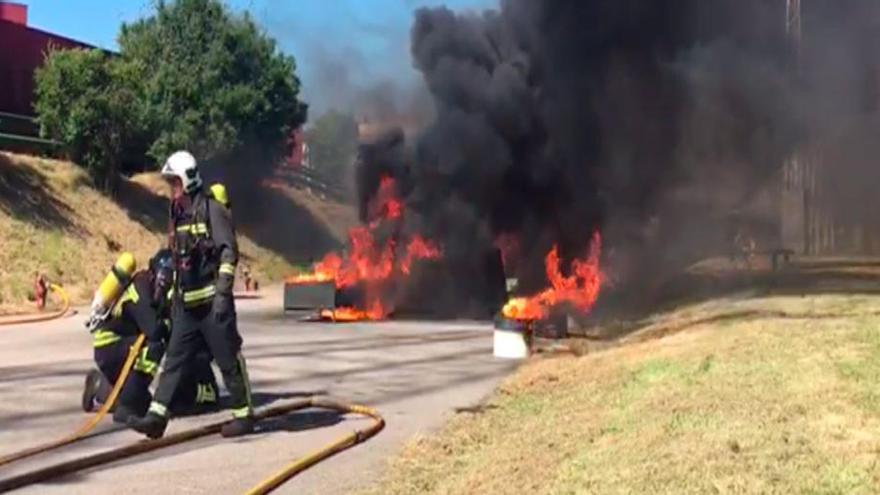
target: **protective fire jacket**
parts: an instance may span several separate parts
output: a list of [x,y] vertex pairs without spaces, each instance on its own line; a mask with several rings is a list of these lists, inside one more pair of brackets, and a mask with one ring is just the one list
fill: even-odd
[[200,189],[193,194],[174,202],[172,206],[171,219],[171,248],[174,256],[175,284],[180,291],[184,306],[190,308],[211,302],[216,294],[232,296],[235,270],[238,260],[238,248],[230,211],[210,194]]
[[137,335],[142,331],[149,341],[160,341],[166,338],[166,330],[160,319],[152,299],[150,274],[142,270],[134,275],[131,282],[114,305],[107,321],[93,333],[93,344],[95,348],[100,348],[117,342],[124,337]]

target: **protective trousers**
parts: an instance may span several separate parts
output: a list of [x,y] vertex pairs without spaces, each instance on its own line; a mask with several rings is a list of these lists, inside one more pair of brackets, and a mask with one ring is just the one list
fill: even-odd
[[[149,386],[154,378],[165,350],[164,344],[157,342],[146,342],[135,362],[127,380],[120,393],[118,403],[140,416],[145,414],[151,402],[152,396],[149,390]],[[171,401],[171,410],[175,412],[187,412],[201,405],[217,403],[217,385],[210,363],[211,357],[204,351],[196,355],[194,366],[181,380],[181,385]],[[110,345],[94,349],[95,361],[103,376],[96,398],[101,403],[105,403],[116,381],[120,376],[130,349],[136,339],[130,335]]]
[[[164,346],[160,343],[146,343],[142,348],[120,393],[118,403],[132,411],[142,415],[146,412],[151,400],[149,386],[156,373],[164,351]],[[106,402],[110,391],[120,376],[131,347],[137,338],[133,336],[126,336],[111,344],[94,349],[94,360],[104,378],[98,390],[97,400],[102,403]]]
[[234,309],[230,314],[223,316],[215,315],[211,310],[211,303],[188,308],[176,300],[172,312],[172,329],[163,370],[150,411],[164,417],[168,417],[168,407],[176,391],[181,385],[192,364],[196,353],[203,344],[207,344],[209,350],[221,371],[225,385],[231,397],[233,417],[246,417],[252,414],[251,397],[245,362],[240,353],[242,341],[236,327]]

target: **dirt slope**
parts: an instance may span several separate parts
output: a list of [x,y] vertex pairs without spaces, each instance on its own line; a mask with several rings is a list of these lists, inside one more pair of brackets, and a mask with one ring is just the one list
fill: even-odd
[[[132,251],[143,266],[163,241],[166,226],[167,200],[157,193],[161,184],[154,175],[123,182],[116,198],[112,199],[94,189],[86,173],[72,163],[0,152],[0,315],[33,310],[29,301],[34,273],[38,271],[67,288],[75,303],[86,303],[97,285],[121,251]],[[324,248],[335,245],[338,241],[331,232],[340,228],[313,214],[293,199],[299,191],[272,191],[267,189],[265,198],[273,200],[271,207],[279,214],[270,219],[255,215],[243,222],[236,211],[243,262],[265,283],[282,279],[300,264],[320,254]],[[277,241],[277,232],[296,231],[298,238],[323,240],[312,249],[306,241],[297,246]],[[352,210],[346,206],[322,204],[317,209]],[[307,217],[312,222],[302,229],[295,214]],[[284,225],[285,216],[280,212],[290,212],[290,222]]]

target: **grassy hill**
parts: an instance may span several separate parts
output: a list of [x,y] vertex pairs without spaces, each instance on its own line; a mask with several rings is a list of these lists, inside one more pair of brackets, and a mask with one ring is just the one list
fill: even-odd
[[675,494],[748,493],[863,494],[880,493],[880,470],[876,456],[880,448],[880,296],[874,291],[829,285],[815,285],[794,295],[790,290],[750,290],[683,305],[648,316],[612,348],[579,356],[532,359],[500,387],[494,397],[479,410],[457,415],[443,431],[413,440],[393,464],[385,479],[368,493],[606,494],[641,493]]
[[[29,300],[34,273],[38,271],[65,286],[76,304],[88,302],[96,286],[122,250],[134,252],[141,267],[164,241],[168,200],[160,195],[160,179],[154,175],[136,177],[122,184],[116,198],[112,199],[94,189],[86,173],[72,163],[0,152],[0,302],[0,315],[33,310]],[[263,283],[280,280],[301,264],[341,242],[339,236],[347,224],[354,221],[355,213],[350,207],[322,202],[308,197],[306,193],[289,188],[267,188],[262,199],[276,214],[268,216],[253,208],[234,207],[243,260]],[[288,242],[286,232],[294,232],[299,244]],[[336,215],[326,216],[328,210]]]

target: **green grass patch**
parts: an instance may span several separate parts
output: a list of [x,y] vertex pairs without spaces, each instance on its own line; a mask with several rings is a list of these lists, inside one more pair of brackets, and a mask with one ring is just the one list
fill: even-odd
[[[724,325],[707,324],[683,334],[578,358],[543,359],[526,365],[504,385],[485,413],[456,419],[439,434],[411,443],[394,463],[384,480],[367,493],[396,494],[412,493],[663,494],[740,493],[799,494],[880,493],[876,454],[880,449],[880,400],[877,385],[880,381],[880,296],[839,296],[777,297],[688,309],[689,317],[700,318],[745,309],[783,311],[791,316],[724,320]],[[652,318],[653,323],[682,316],[674,312]]]
[[857,387],[860,405],[872,414],[880,414],[880,329],[876,318],[860,318],[853,321],[853,326],[857,329],[853,333],[854,339],[859,345],[858,350],[854,355],[841,360],[836,363],[839,374]]
[[805,487],[804,493],[808,495],[867,495],[875,492],[870,489],[873,485],[871,475],[864,467],[833,461],[821,470],[817,487]]

